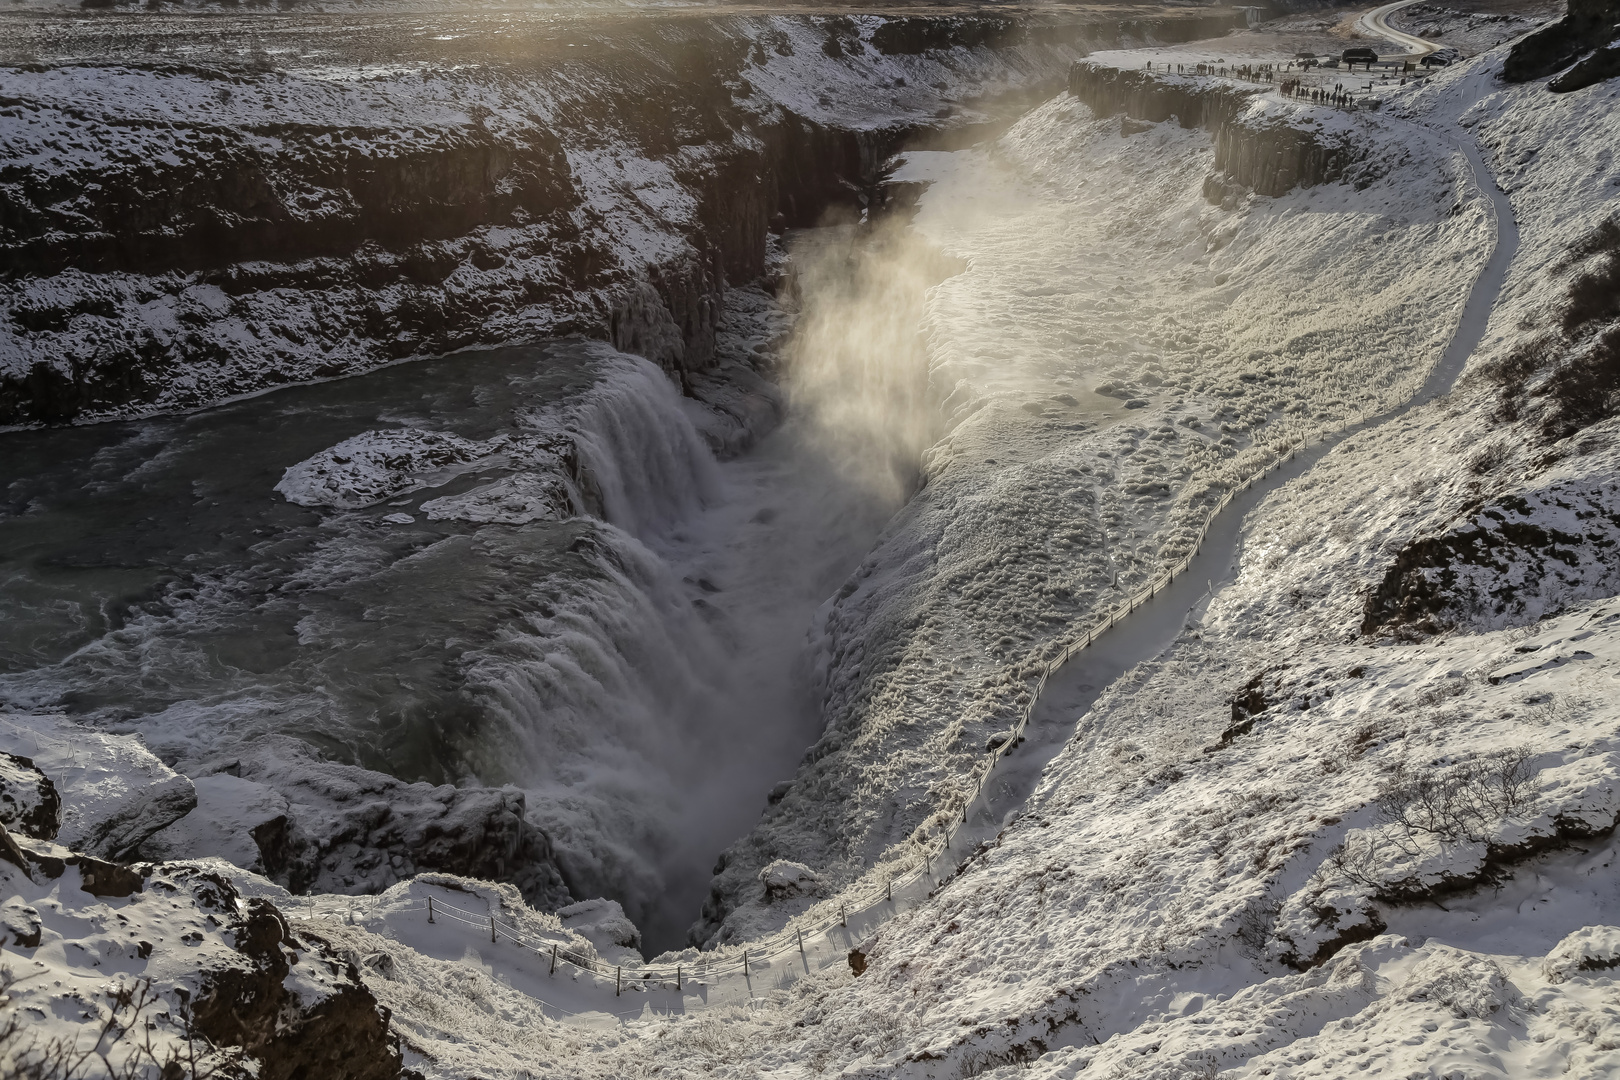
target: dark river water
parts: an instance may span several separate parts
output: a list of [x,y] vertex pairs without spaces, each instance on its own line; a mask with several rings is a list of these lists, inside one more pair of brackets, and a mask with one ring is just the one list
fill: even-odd
[[[648,363],[591,343],[565,341],[412,363],[337,382],[291,388],[188,415],[0,436],[0,704],[15,710],[60,710],[96,727],[139,732],[156,752],[185,771],[268,733],[297,735],[334,758],[413,780],[515,784],[528,792],[531,817],[549,833],[576,894],[621,899],[654,948],[677,945],[701,903],[714,855],[753,822],[771,785],[789,775],[818,730],[807,682],[807,639],[816,609],[870,544],[888,510],[849,492],[785,428],[744,458],[720,465],[708,453],[672,383]],[[311,458],[334,470],[378,431],[403,439],[457,437],[475,449],[444,465],[377,457],[394,488],[368,505],[299,505],[276,486]],[[538,518],[501,493],[546,488],[572,498],[572,509]],[[565,460],[511,450],[533,438],[570,448]]]

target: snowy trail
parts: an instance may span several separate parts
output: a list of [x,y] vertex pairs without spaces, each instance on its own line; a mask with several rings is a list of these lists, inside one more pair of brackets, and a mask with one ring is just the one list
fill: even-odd
[[407,941],[421,951],[450,958],[480,938],[479,958],[559,1019],[593,1028],[630,1020],[744,1006],[816,972],[846,964],[849,952],[897,914],[923,905],[958,866],[1020,813],[1048,764],[1073,734],[1077,723],[1107,686],[1137,665],[1162,653],[1182,631],[1189,616],[1234,578],[1246,515],[1270,494],[1301,476],[1348,435],[1381,426],[1450,391],[1483,336],[1519,241],[1511,207],[1472,141],[1458,140],[1476,184],[1489,197],[1495,238],[1492,251],[1470,290],[1460,320],[1440,358],[1416,393],[1400,406],[1350,426],[1293,455],[1247,487],[1211,523],[1200,551],[1185,572],[1051,675],[1034,705],[1020,747],[1001,757],[944,848],[915,871],[893,881],[863,882],[871,901],[845,898],[823,902],[772,938],[714,950],[679,969],[669,962],[624,968],[562,964],[553,972],[547,943],[474,911],[448,917],[429,928],[422,897],[402,904],[374,898],[352,902],[350,920]]
[[1436,52],[1440,46],[1434,42],[1395,29],[1388,22],[1388,17],[1398,11],[1421,1],[1419,0],[1400,0],[1394,3],[1386,4],[1366,13],[1357,20],[1356,30],[1371,37],[1380,37],[1409,51],[1403,55],[1408,59],[1421,57]]
[[1139,664],[1155,658],[1173,643],[1193,614],[1236,577],[1244,520],[1267,496],[1299,477],[1348,436],[1386,424],[1449,392],[1483,337],[1519,242],[1511,205],[1471,139],[1455,143],[1467,159],[1476,184],[1490,198],[1495,238],[1493,250],[1471,289],[1457,327],[1435,367],[1414,396],[1392,410],[1350,426],[1301,451],[1246,489],[1212,522],[1201,549],[1185,573],[1051,676],[1032,708],[1024,745],[1000,760],[972,815],[975,836],[966,829],[955,838],[951,850],[966,853],[979,840],[992,835],[1018,815],[1048,764],[1072,735],[1077,722],[1110,684]]

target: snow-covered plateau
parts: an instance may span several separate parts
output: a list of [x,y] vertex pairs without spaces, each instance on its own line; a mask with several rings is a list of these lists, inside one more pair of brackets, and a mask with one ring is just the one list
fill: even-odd
[[[1620,79],[1553,94],[1508,42],[1420,77],[1371,75],[1336,101],[1281,94],[1267,77],[1185,73],[1292,59],[1277,29],[1093,53],[1069,67],[1064,45],[889,43],[881,16],[751,17],[740,94],[778,126],[891,132],[859,144],[859,225],[756,217],[757,264],[696,255],[716,289],[668,271],[720,233],[689,182],[620,131],[558,151],[619,278],[559,275],[556,292],[589,316],[516,330],[488,314],[468,343],[584,335],[405,364],[183,415],[16,433],[0,538],[14,538],[0,638],[0,1063],[19,1076],[501,1077],[1620,1077],[1620,161]],[[41,101],[101,95],[186,118],[196,100],[159,94],[185,71],[53,62],[8,68],[4,123],[41,133]],[[230,370],[325,374],[223,343],[217,368],[195,357],[88,419],[200,404],[266,387]],[[1058,64],[1069,87],[954,143],[910,127],[967,80],[1033,88]],[[426,115],[437,75],[402,65],[374,79],[330,79],[332,117]],[[252,75],[210,109],[312,109],[304,75]],[[1187,572],[1056,671],[1045,670],[1104,615],[1197,552]],[[14,327],[16,372],[100,313]],[[111,267],[5,277],[6,289],[123,289]],[[663,895],[680,895],[691,945],[647,959],[680,937]],[[503,72],[501,102],[556,87]],[[415,339],[347,370],[448,346]],[[476,128],[523,127],[489,97]],[[282,313],[318,341],[341,320]],[[224,308],[189,324],[204,337],[236,325]],[[485,75],[455,75],[457,109]],[[356,297],[399,287],[353,278]]]

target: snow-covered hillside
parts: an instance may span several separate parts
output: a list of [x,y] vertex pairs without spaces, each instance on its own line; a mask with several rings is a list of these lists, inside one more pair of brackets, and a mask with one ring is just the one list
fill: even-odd
[[1026,699],[1034,662],[1056,654],[1080,626],[1191,550],[1211,505],[1278,456],[1278,448],[1409,398],[1451,334],[1491,245],[1489,206],[1463,156],[1442,135],[1412,121],[1255,101],[1250,111],[1314,125],[1357,146],[1361,161],[1344,180],[1225,211],[1203,197],[1214,154],[1207,133],[1096,117],[1084,103],[1063,96],[1034,111],[988,150],[916,157],[902,176],[938,174],[916,222],[917,244],[933,244],[970,266],[929,293],[925,319],[932,390],[946,430],[926,451],[926,484],[829,609],[825,624],[827,730],[791,791],[735,850],[720,881],[722,912],[752,887],[756,870],[775,857],[801,859],[842,879],[861,873],[892,846],[931,835],[960,810],[968,772]]
[[[1606,158],[1615,90],[1600,86],[1585,101],[1495,84],[1496,53],[1388,106],[1408,123],[1443,129],[1460,113],[1512,198],[1522,243],[1483,343],[1455,393],[1351,439],[1249,516],[1237,577],[1196,610],[1173,647],[1111,687],[1083,717],[1023,811],[927,903],[887,924],[867,945],[864,974],[824,974],[768,996],[750,1014],[648,1017],[573,1071],[608,1075],[634,1061],[672,1074],[961,1076],[1026,1070],[1046,1075],[1343,1075],[1350,1069],[1386,1075],[1603,1075],[1615,1057],[1614,930],[1617,719],[1605,690],[1620,648],[1605,576],[1562,561],[1511,614],[1465,605],[1443,626],[1364,636],[1368,602],[1407,545],[1471,521],[1497,498],[1530,530],[1568,531],[1560,516],[1608,506],[1612,421],[1548,442],[1536,418],[1503,421],[1491,365],[1561,315],[1573,278],[1567,253],[1615,208]],[[1322,189],[1206,213],[1222,228],[1300,216]],[[1498,592],[1554,553],[1540,549],[1472,569],[1497,581],[1469,587]],[[1005,161],[1029,131],[1062,116],[1103,128],[1062,100],[1041,109],[997,146]],[[1424,191],[1432,171],[1392,170],[1390,197]],[[854,798],[891,799],[912,787],[871,781]],[[1008,438],[984,453],[1016,461],[1023,441]],[[1604,548],[1602,531],[1551,544]],[[1569,150],[1532,157],[1514,148],[1520,142]],[[1178,152],[1190,137],[1174,131],[1154,137]],[[876,776],[884,765],[875,739],[864,752]],[[1437,262],[1412,255],[1402,280]],[[1340,282],[1338,250],[1319,269]],[[1578,476],[1585,504],[1566,496]]]
[[[827,430],[852,445],[893,449],[924,442],[921,487],[816,621],[825,731],[753,831],[725,854],[700,931],[730,964],[748,949],[781,948],[768,977],[704,975],[642,994],[633,928],[606,903],[537,915],[512,890],[437,874],[394,883],[375,901],[299,899],[244,871],[232,888],[295,917],[285,935],[389,1009],[407,1066],[429,1077],[1323,1077],[1620,1076],[1620,706],[1620,601],[1613,550],[1620,526],[1620,422],[1612,411],[1620,270],[1620,87],[1613,80],[1567,95],[1500,83],[1500,48],[1351,113],[1258,94],[1246,117],[1353,147],[1356,164],[1340,180],[1270,198],[1204,185],[1216,157],[1208,132],[1109,115],[1062,94],[978,150],[910,157],[901,178],[932,181],[914,225],[843,257],[902,283],[875,304],[801,280],[800,341],[866,365],[858,341],[879,343],[888,413],[841,412]],[[1051,755],[1031,793],[924,895],[851,932],[848,964],[795,953],[797,916],[841,912],[961,817],[975,766],[1028,700],[1030,677],[1096,613],[1187,550],[1214,501],[1298,444],[1369,412],[1369,424],[1263,485],[1230,566],[1191,610],[1148,608],[1174,638],[1115,680],[1083,652],[1053,684],[1046,735],[1011,755]],[[56,1017],[110,918],[150,918],[36,879],[5,930],[54,981],[33,1006]],[[365,443],[328,448],[297,476],[314,499],[331,477],[389,487]],[[1478,341],[1450,392],[1379,420],[1416,393],[1452,341]],[[8,823],[39,818],[43,790],[17,761],[4,771]],[[59,753],[64,822],[101,814]],[[488,448],[471,442],[423,449],[431,468]],[[141,786],[173,782],[126,744],[102,747],[146,768]],[[181,861],[142,871],[150,882],[177,882],[189,871]],[[187,900],[153,934],[192,926]],[[154,965],[165,993],[191,976]],[[216,922],[264,915],[247,899]],[[922,342],[889,320],[919,316]],[[198,931],[223,964],[231,943]],[[457,908],[429,924],[428,897]],[[1126,52],[1092,61],[1139,67]],[[1206,84],[1166,76],[1178,94]]]

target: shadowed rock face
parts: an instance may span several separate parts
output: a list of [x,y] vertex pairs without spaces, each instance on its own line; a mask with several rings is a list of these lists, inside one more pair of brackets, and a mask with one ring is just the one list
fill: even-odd
[[1620,29],[1620,3],[1615,0],[1570,0],[1564,18],[1526,37],[1513,47],[1503,66],[1503,78],[1510,83],[1520,83],[1547,76],[1566,67],[1583,54],[1599,50],[1548,86],[1556,92],[1570,92],[1620,74],[1620,51],[1604,48],[1614,41]]
[[[725,288],[760,276],[769,229],[813,225],[833,205],[858,213],[876,190],[883,160],[908,139],[998,118],[985,93],[1051,91],[1084,46],[1205,36],[1230,28],[1237,15],[1111,8],[1101,17],[1076,9],[1017,15],[898,15],[876,27],[836,15],[461,15],[448,34],[427,34],[417,16],[260,13],[209,17],[206,26],[171,15],[18,23],[0,52],[28,59],[0,70],[0,106],[8,133],[0,192],[0,425],[58,423],[192,408],[282,384],[338,377],[408,358],[579,333],[641,351],[683,379],[713,364],[715,325]],[[256,56],[228,47],[234,35],[253,39]],[[39,63],[49,53],[103,60]]]
[[51,780],[26,757],[0,752],[0,825],[34,839],[53,840],[59,833],[61,800]]
[[[218,1045],[241,1046],[248,1055],[261,1060],[260,1080],[296,1080],[303,1077],[323,1076],[355,1080],[391,1080],[399,1075],[402,1061],[398,1037],[389,1028],[389,1014],[363,984],[354,963],[342,956],[324,939],[306,929],[295,937],[281,913],[268,900],[249,899],[235,929],[235,945],[244,962],[204,973],[204,988],[193,1007],[196,1028]],[[291,971],[288,953],[301,964],[323,967],[331,983],[329,992],[310,1005],[284,984]]]

